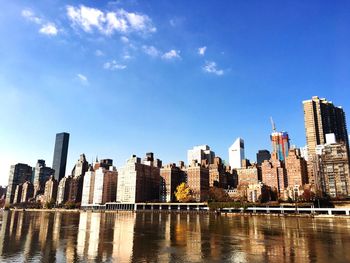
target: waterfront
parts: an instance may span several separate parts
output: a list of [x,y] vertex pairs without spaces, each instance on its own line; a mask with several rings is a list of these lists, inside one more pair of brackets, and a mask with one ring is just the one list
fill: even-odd
[[155,213],[147,212],[143,213],[123,212],[115,213],[109,212],[103,213],[81,212],[43,212],[3,211],[1,215],[0,256],[0,262],[140,262],[350,262],[350,219],[342,218],[307,218],[263,216],[218,216],[207,214],[185,213]]

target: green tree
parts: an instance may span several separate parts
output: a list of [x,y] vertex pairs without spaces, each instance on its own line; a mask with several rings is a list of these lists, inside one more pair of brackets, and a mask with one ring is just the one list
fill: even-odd
[[193,200],[193,195],[192,191],[185,183],[181,183],[176,189],[175,194],[176,199],[180,202],[189,202]]

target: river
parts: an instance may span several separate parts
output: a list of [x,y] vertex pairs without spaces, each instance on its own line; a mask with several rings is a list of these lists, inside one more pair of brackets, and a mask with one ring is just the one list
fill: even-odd
[[171,213],[156,213],[146,212],[142,213],[124,212],[114,213],[70,212],[2,211],[0,215],[1,224],[0,241],[0,262],[7,262],[279,262],[350,262],[350,219],[342,218],[311,218],[291,217],[223,215],[219,216],[208,214],[185,213],[181,214]]

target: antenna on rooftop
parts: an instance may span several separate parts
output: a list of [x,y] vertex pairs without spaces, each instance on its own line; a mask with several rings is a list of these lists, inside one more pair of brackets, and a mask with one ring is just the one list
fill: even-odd
[[276,132],[276,127],[272,117],[270,117],[270,119],[272,127],[273,132]]

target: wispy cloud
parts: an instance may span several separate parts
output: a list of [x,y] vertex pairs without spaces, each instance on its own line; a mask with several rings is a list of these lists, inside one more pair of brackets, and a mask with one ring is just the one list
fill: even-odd
[[99,57],[104,56],[104,53],[100,50],[99,49],[95,51],[95,55]]
[[156,57],[160,55],[161,52],[156,48],[154,46],[150,46],[144,45],[143,44],[142,49],[144,52],[145,53],[150,56],[152,57]]
[[177,58],[181,58],[179,54],[180,52],[181,51],[177,51],[173,49],[163,54],[162,57],[164,59],[169,60]]
[[206,61],[204,66],[202,68],[204,71],[210,73],[215,74],[219,76],[223,75],[224,73],[225,72],[221,69],[218,69],[216,62],[212,61]]
[[30,21],[34,22],[35,23],[40,24],[42,23],[42,19],[34,14],[34,12],[29,9],[23,9],[21,13],[21,15]]
[[41,26],[38,32],[42,34],[51,36],[55,36],[57,35],[59,31],[56,25],[52,22],[50,22],[41,17],[37,16],[34,12],[29,9],[23,9],[21,13],[21,15],[29,21],[30,21]]
[[127,66],[122,64],[117,63],[114,59],[113,61],[104,63],[104,66],[103,64],[104,69],[115,71],[118,70],[122,70],[127,68]]
[[129,39],[125,36],[121,36],[120,39],[123,43],[129,43]]
[[124,60],[128,60],[132,58],[129,54],[130,53],[125,52],[127,53],[124,53],[122,57]]
[[58,31],[57,26],[56,28],[55,24],[51,23],[49,23],[42,25],[42,26],[39,30],[40,33],[47,35],[53,35],[53,36],[57,35]]
[[100,9],[87,7],[83,5],[78,6],[80,7],[67,6],[67,16],[71,21],[73,26],[80,28],[86,32],[92,32],[93,29],[97,29],[101,33],[107,35],[111,35],[116,32],[123,33],[137,32],[140,33],[151,33],[156,32],[156,28],[153,24],[151,19],[147,15],[138,13],[128,12],[123,9],[119,9],[116,11],[101,11]]
[[207,48],[206,46],[202,46],[204,47],[199,47],[198,50],[198,54],[202,56],[204,56]]
[[79,80],[82,85],[88,85],[89,83],[88,78],[84,75],[80,73],[79,72],[76,76],[78,80]]

